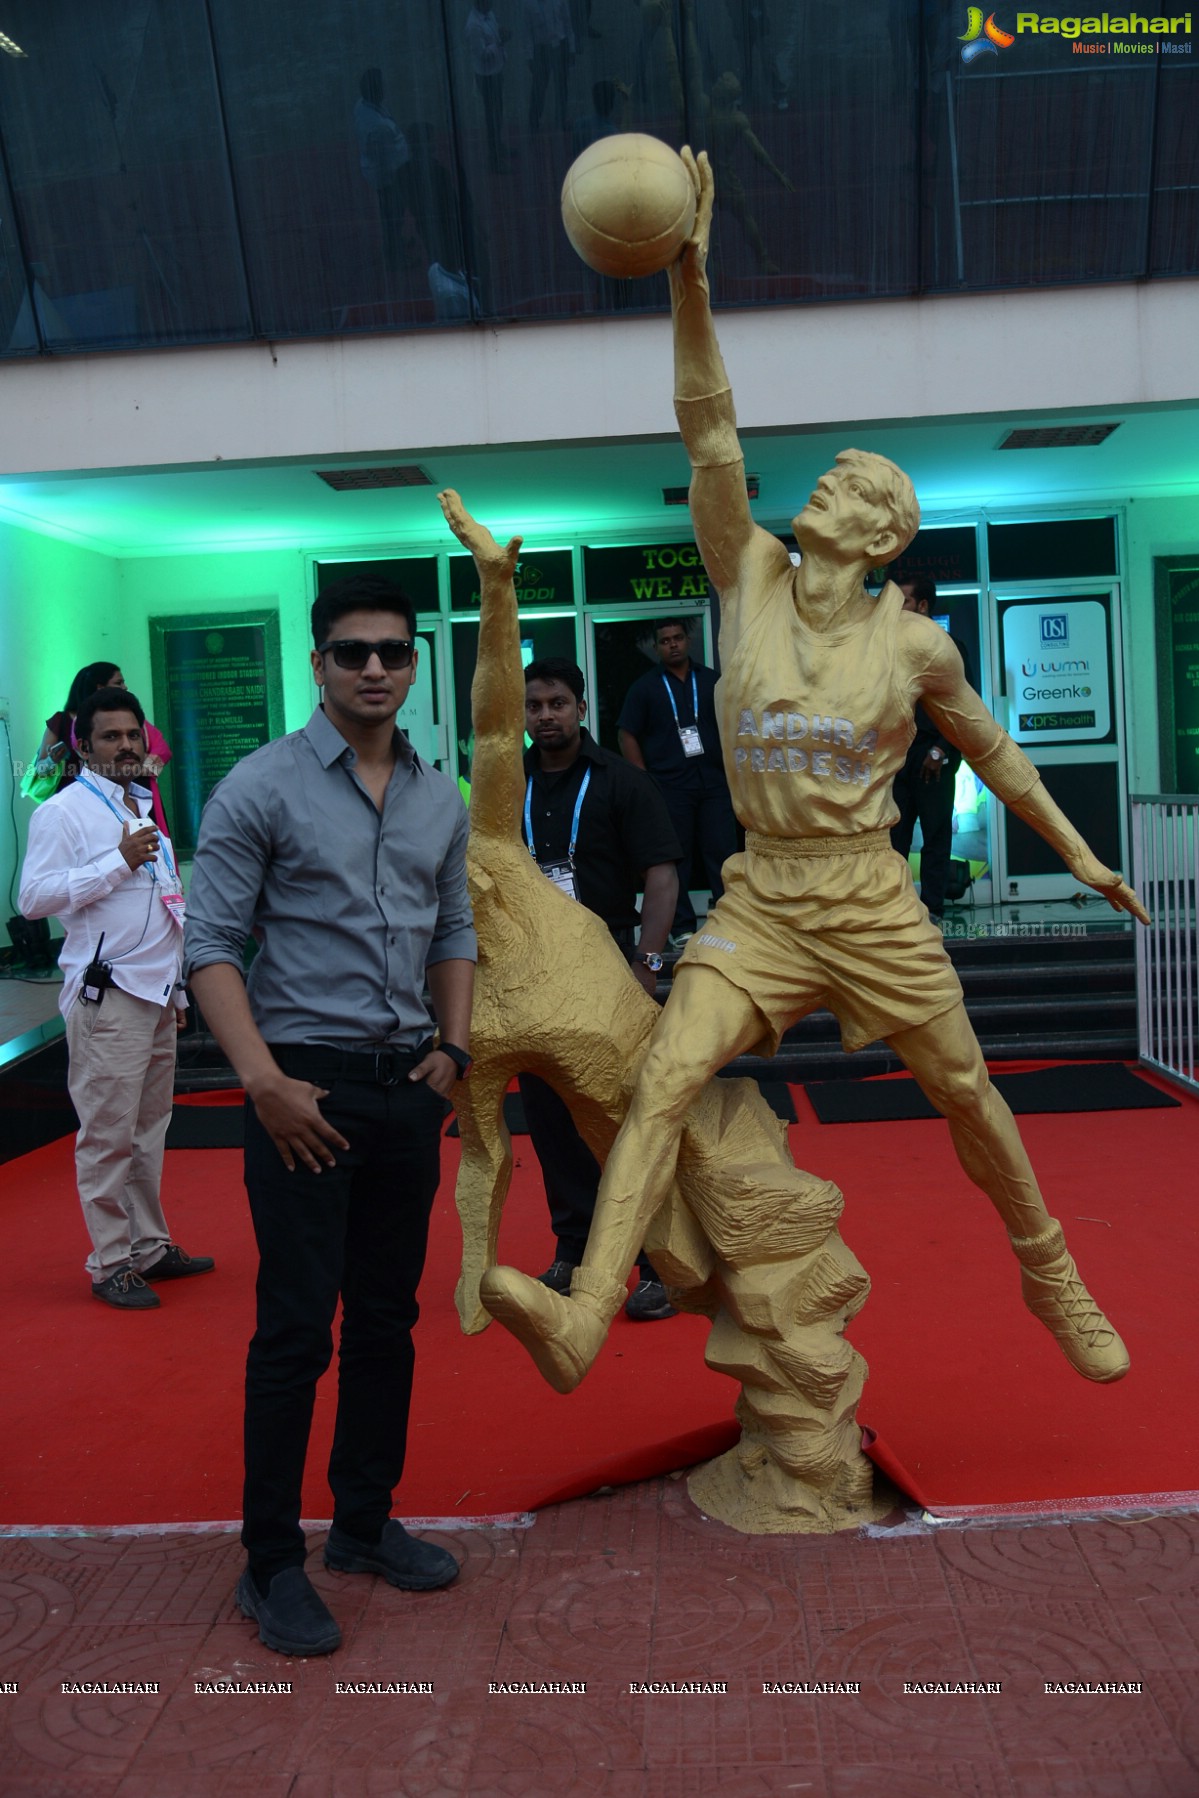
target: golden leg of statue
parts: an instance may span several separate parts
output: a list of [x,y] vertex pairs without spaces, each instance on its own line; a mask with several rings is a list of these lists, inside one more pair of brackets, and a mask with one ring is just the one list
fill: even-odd
[[685,1114],[713,1074],[761,1037],[764,1023],[749,997],[708,968],[683,966],[677,970],[672,994],[655,1028],[624,1123],[608,1156],[583,1261],[573,1276],[570,1299],[549,1292],[536,1280],[507,1268],[490,1271],[479,1289],[486,1308],[525,1345],[548,1382],[561,1392],[574,1390],[596,1358],[626,1291],[623,1283],[643,1241],[650,1220],[667,1198],[674,1178]]
[[927,1024],[892,1036],[889,1043],[918,1081],[931,1103],[946,1117],[961,1165],[972,1181],[986,1194],[1002,1220],[1021,1267],[1022,1292],[1028,1309],[1051,1331],[1071,1365],[1084,1377],[1100,1383],[1117,1381],[1129,1370],[1129,1356],[1120,1337],[1089,1294],[1066,1247],[1061,1227],[1048,1213],[1010,1109],[990,1082],[982,1054],[962,1005]]

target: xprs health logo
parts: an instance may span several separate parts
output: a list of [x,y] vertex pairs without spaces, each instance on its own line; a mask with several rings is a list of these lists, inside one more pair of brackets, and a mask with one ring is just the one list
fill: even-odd
[[1020,37],[1065,39],[1073,54],[1125,55],[1191,55],[1192,14],[1170,15],[1131,13],[1127,14],[1065,15],[1016,12],[1014,33],[998,26],[994,12],[985,16],[980,5],[966,8],[967,30],[960,36],[962,62],[968,65],[981,56],[996,56],[1012,47]]

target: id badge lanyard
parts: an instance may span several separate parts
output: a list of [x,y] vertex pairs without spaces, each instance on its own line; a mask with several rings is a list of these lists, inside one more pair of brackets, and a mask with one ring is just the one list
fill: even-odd
[[542,863],[538,860],[534,844],[532,820],[532,801],[533,783],[531,775],[527,781],[524,814],[525,837],[530,853],[542,871],[569,899],[578,900],[574,876],[573,858],[577,842],[582,807],[590,782],[590,767],[585,772],[574,807],[567,855],[564,861]]
[[684,756],[690,758],[702,756],[704,752],[698,721],[698,693],[696,673],[693,667],[691,674],[693,709],[693,723],[684,726],[680,721],[671,678],[664,670],[662,676],[667,692]]
[[[167,871],[176,890],[170,892],[162,891],[158,894],[172,920],[179,930],[183,929],[185,918],[185,903],[168,839],[159,831],[159,844]],[[106,794],[81,774],[78,778],[80,784],[99,799],[124,827],[130,814],[117,808]],[[153,885],[159,885],[156,869],[152,863],[145,863]],[[143,822],[153,823],[152,819]]]

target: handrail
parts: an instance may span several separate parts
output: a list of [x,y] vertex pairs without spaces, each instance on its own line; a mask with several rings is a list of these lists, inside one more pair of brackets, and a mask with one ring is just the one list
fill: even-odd
[[1199,915],[1199,795],[1132,795],[1133,883],[1151,915],[1150,927],[1137,933],[1136,952],[1139,1057],[1143,1063],[1199,1093],[1196,1064],[1199,1041],[1199,946],[1195,934]]

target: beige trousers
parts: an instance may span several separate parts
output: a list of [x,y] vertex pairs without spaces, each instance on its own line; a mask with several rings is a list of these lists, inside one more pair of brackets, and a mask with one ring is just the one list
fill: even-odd
[[172,1107],[177,1034],[175,1008],[140,999],[111,986],[98,1006],[75,1003],[65,1021],[69,1056],[68,1090],[81,1124],[76,1143],[77,1184],[85,1221],[94,1248],[84,1264],[93,1282],[102,1281],[117,1269],[131,1264],[139,1273],[157,1261],[171,1238],[159,1203],[164,1148]]

